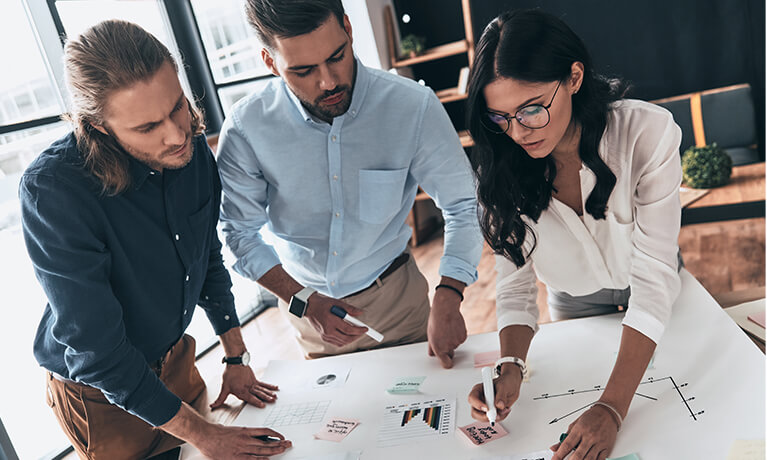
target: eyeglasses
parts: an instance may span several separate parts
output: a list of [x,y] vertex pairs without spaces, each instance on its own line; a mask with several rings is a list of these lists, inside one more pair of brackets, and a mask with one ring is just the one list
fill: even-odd
[[530,129],[539,129],[547,126],[550,121],[550,113],[548,109],[550,108],[561,84],[560,80],[548,105],[534,104],[528,105],[521,108],[514,114],[513,118],[508,114],[503,114],[496,112],[487,112],[482,119],[483,126],[490,131],[496,134],[502,134],[507,132],[514,118],[523,126]]

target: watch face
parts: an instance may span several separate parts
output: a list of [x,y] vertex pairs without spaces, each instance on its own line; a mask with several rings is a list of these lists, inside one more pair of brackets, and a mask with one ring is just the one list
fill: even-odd
[[242,365],[247,366],[249,365],[250,360],[250,356],[249,352],[245,351],[242,355],[241,357],[242,359]]
[[292,314],[300,318],[302,318],[304,314],[306,307],[306,302],[303,301],[295,296],[293,296],[290,301],[289,310]]

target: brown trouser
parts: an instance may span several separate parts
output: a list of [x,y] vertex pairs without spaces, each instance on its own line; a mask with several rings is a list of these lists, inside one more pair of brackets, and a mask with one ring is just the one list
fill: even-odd
[[384,341],[380,343],[365,335],[348,345],[340,347],[324,342],[319,333],[306,318],[299,318],[289,313],[287,303],[279,301],[280,310],[296,330],[296,338],[306,357],[311,359],[352,352],[418,342],[427,340],[427,327],[430,310],[430,304],[428,296],[428,284],[411,256],[407,262],[385,278],[364,291],[342,299],[347,303],[365,311],[358,318],[384,335]]
[[[47,402],[80,458],[93,460],[142,459],[170,450],[183,442],[109,402],[99,389],[54,376],[49,372],[47,376]],[[170,349],[159,377],[169,390],[191,405],[204,394],[205,385],[195,365],[195,341],[190,335],[185,336]]]

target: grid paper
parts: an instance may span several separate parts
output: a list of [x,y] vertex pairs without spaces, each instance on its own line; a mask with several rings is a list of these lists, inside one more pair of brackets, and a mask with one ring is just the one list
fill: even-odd
[[320,401],[297,403],[274,407],[268,414],[264,422],[264,426],[275,427],[293,425],[317,423],[322,422],[331,403],[330,399],[325,401]]

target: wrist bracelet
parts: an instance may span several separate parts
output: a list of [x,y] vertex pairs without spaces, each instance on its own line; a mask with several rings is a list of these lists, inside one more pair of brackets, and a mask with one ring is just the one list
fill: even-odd
[[462,302],[464,299],[463,293],[458,289],[452,286],[445,284],[440,284],[436,286],[435,291],[440,288],[446,288],[451,290],[458,294]]
[[593,403],[592,407],[598,405],[607,408],[615,420],[619,432],[621,427],[623,420],[620,414],[614,407],[607,403],[599,400]]
[[494,368],[494,378],[500,377],[502,364],[506,363],[510,363],[514,364],[519,367],[522,376],[523,382],[528,374],[526,363],[521,359],[516,357],[506,356],[507,357],[502,357],[495,362]]

